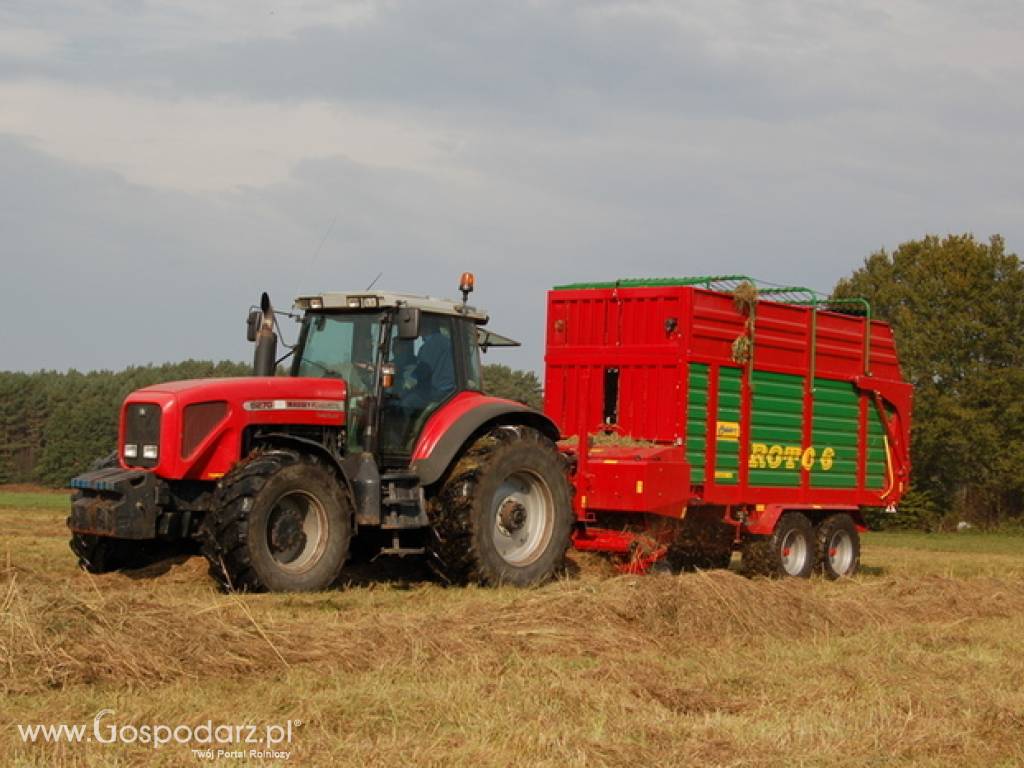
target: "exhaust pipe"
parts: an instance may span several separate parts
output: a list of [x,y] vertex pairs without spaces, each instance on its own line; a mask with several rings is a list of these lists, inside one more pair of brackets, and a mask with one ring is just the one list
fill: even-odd
[[274,330],[274,316],[273,311],[268,293],[264,292],[261,297],[260,306],[262,317],[255,341],[255,347],[253,368],[255,376],[275,376],[276,370],[277,336]]

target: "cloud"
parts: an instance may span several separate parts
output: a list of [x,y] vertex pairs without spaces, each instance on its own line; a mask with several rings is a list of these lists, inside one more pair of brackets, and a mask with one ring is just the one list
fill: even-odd
[[[119,5],[75,4],[76,12],[47,15],[42,24],[74,39],[65,55],[35,70],[36,75],[141,89],[148,93],[239,96],[261,100],[317,100],[451,110],[563,121],[606,105],[665,114],[747,117],[782,120],[857,106],[891,106],[894,95],[932,102],[954,73],[957,93],[1021,69],[1024,53],[1017,44],[1022,23],[1010,4],[996,0],[973,3],[785,2],[767,5],[746,0],[728,0],[710,5],[698,1],[474,3],[466,0],[401,1],[343,4],[215,3],[142,4],[128,13]],[[40,12],[27,4],[15,22],[39,21]]]
[[61,36],[56,34],[40,30],[28,28],[7,28],[0,28],[0,60],[7,58],[18,59],[38,60],[53,55],[59,51],[63,43]]
[[50,154],[76,164],[114,170],[132,183],[197,191],[276,183],[286,178],[294,165],[307,157],[343,155],[368,164],[410,168],[437,167],[444,158],[438,149],[451,133],[380,118],[326,102],[278,103],[227,99],[206,100],[193,97],[170,100],[86,86],[47,81],[0,82],[0,101],[6,106],[0,114],[0,133],[25,137]]
[[[131,184],[115,173],[67,165],[15,140],[0,140],[0,179],[18,179],[18,184],[0,184],[0,261],[8,278],[0,286],[0,327],[19,330],[5,333],[5,366],[31,369],[39,367],[118,367],[129,362],[173,360],[186,357],[245,358],[251,351],[242,340],[240,323],[246,307],[266,288],[282,308],[300,291],[362,288],[383,270],[381,286],[450,297],[462,270],[473,269],[481,276],[480,300],[496,315],[498,327],[539,339],[544,295],[539,276],[543,260],[566,249],[565,238],[583,224],[579,220],[566,227],[566,215],[544,216],[545,199],[490,200],[471,184],[441,180],[429,175],[360,165],[342,157],[301,162],[288,180],[269,186],[203,194]],[[541,349],[532,343],[528,350],[502,359],[530,367],[538,365]],[[316,246],[330,228],[322,250]]]
[[[561,281],[736,271],[826,289],[875,248],[936,231],[1002,232],[1019,249],[1022,196],[1017,171],[1024,159],[1021,20],[1010,2],[751,2],[536,2],[486,5],[458,0],[362,3],[231,4],[191,0],[181,4],[11,3],[0,9],[2,27],[30,31],[0,38],[0,256],[12,279],[0,283],[0,319],[25,331],[9,345],[7,367],[89,367],[188,356],[245,357],[239,321],[259,290],[270,288],[280,306],[300,290],[361,288],[383,269],[382,287],[450,296],[463,269],[478,273],[477,300],[491,312],[496,329],[522,339],[526,347],[500,357],[514,365],[542,366],[544,289]],[[39,295],[66,310],[39,316]],[[108,334],[114,343],[96,346],[95,333]]]

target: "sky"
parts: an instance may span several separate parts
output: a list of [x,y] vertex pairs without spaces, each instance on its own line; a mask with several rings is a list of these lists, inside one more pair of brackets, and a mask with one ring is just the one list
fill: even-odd
[[95,369],[186,359],[251,359],[243,318],[264,289],[282,309],[300,292],[363,289],[382,271],[377,288],[452,297],[463,270],[477,274],[473,303],[490,311],[492,329],[523,341],[520,350],[491,350],[484,361],[542,370],[545,291],[556,283],[626,277],[740,273],[826,291],[873,251],[936,232],[1003,233],[1012,252],[1024,248],[1024,15],[1017,0],[901,0],[492,2],[465,0],[356,2],[0,0],[0,370]]

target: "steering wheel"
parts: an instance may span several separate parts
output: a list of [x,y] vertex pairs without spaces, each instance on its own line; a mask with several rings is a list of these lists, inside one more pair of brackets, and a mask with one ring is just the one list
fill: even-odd
[[372,376],[373,366],[368,364],[362,363],[345,362],[338,365],[339,373],[344,380],[349,384],[350,388],[368,392],[372,391],[373,386]]

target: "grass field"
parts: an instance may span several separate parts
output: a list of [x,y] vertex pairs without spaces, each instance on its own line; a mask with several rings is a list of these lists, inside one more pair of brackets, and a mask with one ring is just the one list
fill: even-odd
[[91,576],[76,569],[66,546],[65,495],[0,490],[0,760],[6,765],[202,765],[186,745],[24,744],[17,724],[89,723],[100,709],[114,710],[104,725],[255,724],[261,727],[294,721],[289,761],[222,758],[216,765],[645,766],[719,765],[724,766],[1007,766],[1024,764],[1024,538],[975,534],[870,534],[864,539],[864,575],[844,582],[747,580],[731,572],[635,577],[614,575],[600,559],[577,560],[577,576],[539,589],[444,589],[413,568],[354,572],[352,586],[324,594],[231,596],[215,593],[201,558],[180,559],[134,573]]

